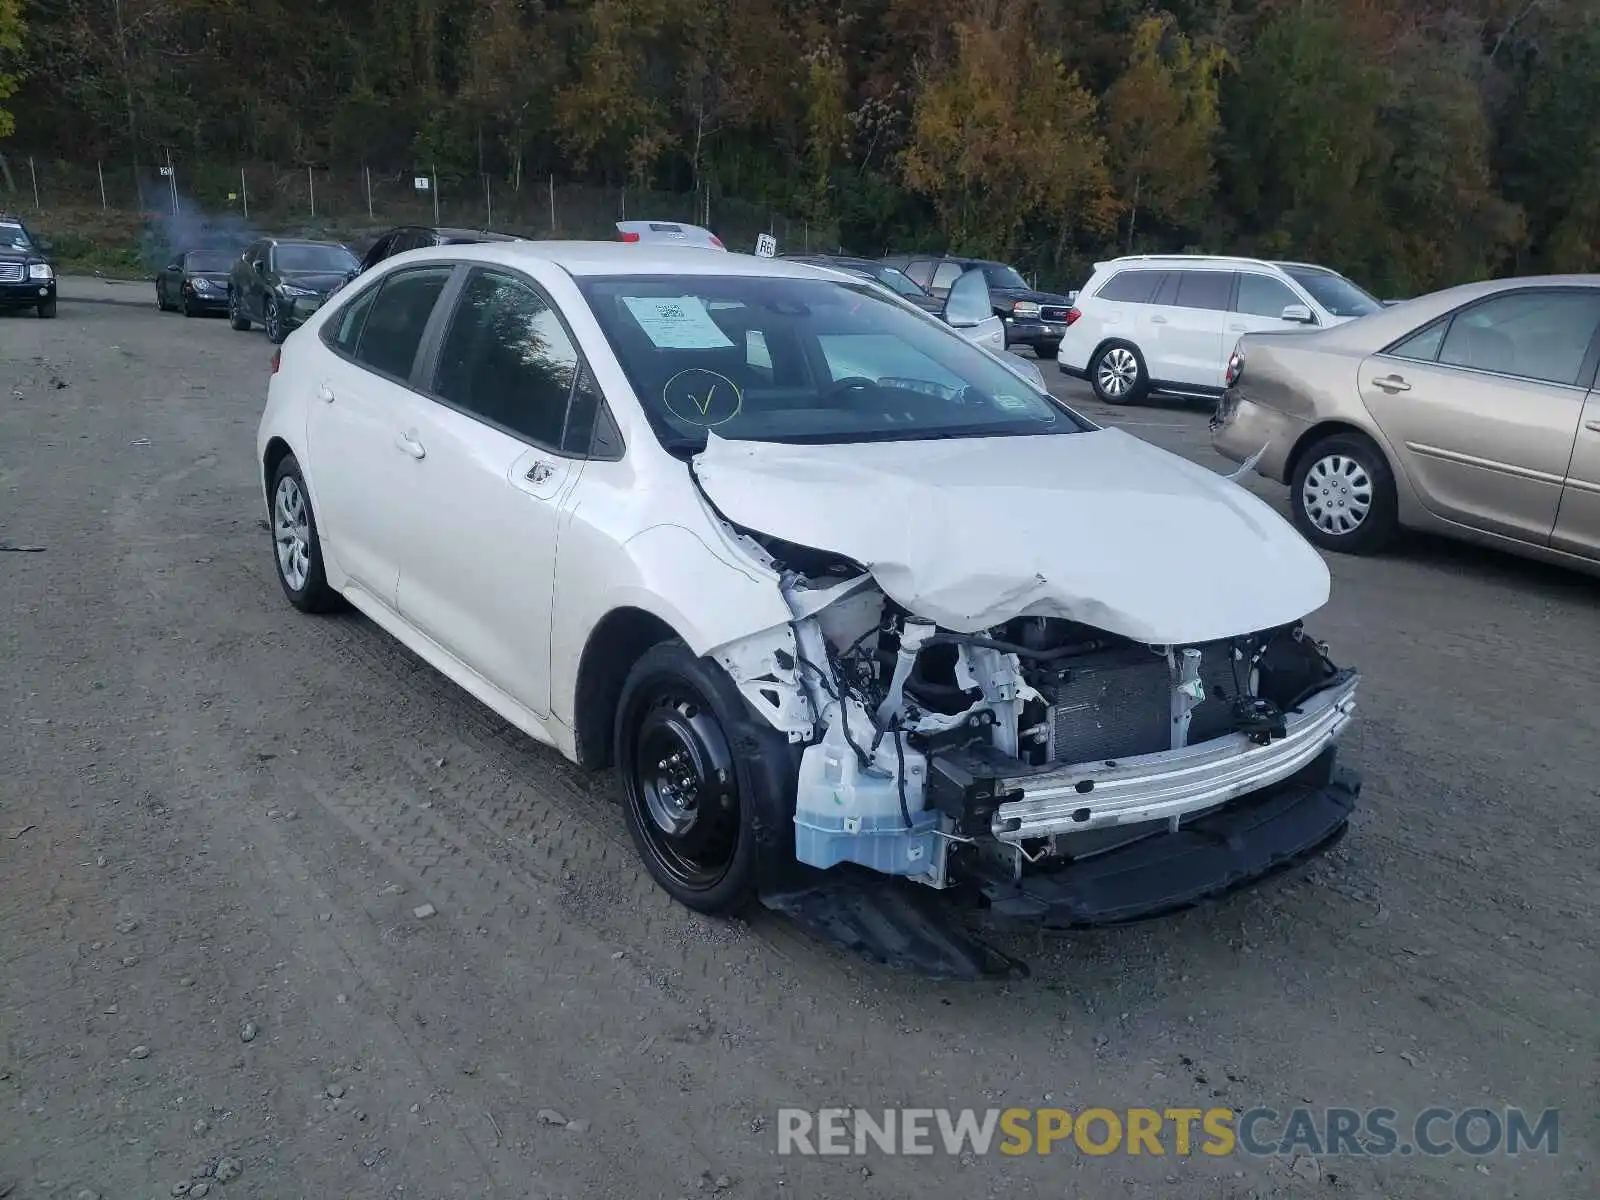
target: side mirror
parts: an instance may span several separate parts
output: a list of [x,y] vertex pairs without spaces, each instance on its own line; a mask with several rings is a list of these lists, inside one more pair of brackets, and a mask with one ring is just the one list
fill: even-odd
[[1306,324],[1315,324],[1315,317],[1307,305],[1294,304],[1285,307],[1282,311],[1281,319],[1287,322]]
[[990,290],[982,270],[968,270],[953,283],[946,296],[942,316],[947,323],[956,328],[971,328],[994,316]]

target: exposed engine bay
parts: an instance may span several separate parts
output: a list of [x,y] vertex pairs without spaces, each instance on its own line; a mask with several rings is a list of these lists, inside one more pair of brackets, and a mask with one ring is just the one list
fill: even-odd
[[1236,800],[1302,772],[1331,746],[1353,711],[1357,675],[1337,667],[1298,622],[1195,645],[1146,644],[1059,616],[1017,616],[979,632],[956,632],[919,618],[889,598],[859,564],[746,531],[736,535],[750,553],[777,573],[794,620],[714,652],[751,704],[794,743],[804,743],[794,814],[796,858],[817,869],[850,862],[938,889],[972,879],[998,898],[1009,884],[1179,828]]

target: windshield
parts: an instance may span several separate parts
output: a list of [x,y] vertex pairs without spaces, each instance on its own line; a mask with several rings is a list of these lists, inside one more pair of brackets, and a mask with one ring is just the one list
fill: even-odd
[[990,286],[995,288],[1028,290],[1028,285],[1016,270],[1008,266],[998,265],[988,265],[983,268],[984,274]]
[[877,268],[876,279],[901,295],[916,298],[926,298],[927,293],[907,276],[896,268],[885,266]]
[[22,225],[13,223],[0,223],[0,248],[20,250],[28,250],[33,248],[32,242]]
[[1073,433],[1087,428],[1067,410],[954,333],[906,308],[874,286],[772,277],[642,276],[581,280],[581,289],[662,442],[672,452],[699,452],[710,429],[729,439],[820,443]]
[[352,252],[342,246],[310,244],[280,244],[274,250],[274,267],[281,272],[316,272],[339,273],[356,270],[359,264]]
[[1336,317],[1360,317],[1380,310],[1383,306],[1377,299],[1344,277],[1330,270],[1290,265],[1284,265],[1283,270],[1311,295],[1323,308]]
[[185,260],[187,270],[194,272],[226,272],[232,267],[233,257],[221,252],[190,252]]

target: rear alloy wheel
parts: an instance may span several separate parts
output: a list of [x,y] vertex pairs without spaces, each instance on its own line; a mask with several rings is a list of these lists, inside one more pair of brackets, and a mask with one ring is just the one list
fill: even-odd
[[1357,434],[1334,434],[1316,443],[1300,457],[1291,480],[1291,506],[1295,524],[1310,541],[1323,548],[1351,554],[1375,553],[1392,540],[1398,526],[1394,478],[1383,455],[1369,439]]
[[247,331],[251,329],[252,323],[250,319],[242,313],[237,293],[230,289],[228,301],[228,311],[231,327],[237,331]]
[[1148,379],[1143,361],[1136,348],[1126,343],[1111,343],[1101,349],[1090,366],[1090,382],[1097,397],[1105,404],[1132,403],[1142,399],[1148,390]]
[[679,640],[652,647],[634,667],[623,688],[617,715],[614,746],[625,793],[624,819],[651,876],[680,903],[704,913],[720,913],[739,907],[754,890],[756,855],[749,805],[742,800],[740,773],[724,731],[723,717],[712,698],[718,690],[707,674],[719,668],[694,654]]
[[264,325],[269,342],[273,344],[281,344],[287,335],[280,309],[276,301],[269,301],[266,308]]
[[286,597],[296,608],[309,613],[330,612],[342,607],[342,598],[327,584],[315,518],[303,476],[294,455],[287,455],[274,473],[270,517],[276,572]]

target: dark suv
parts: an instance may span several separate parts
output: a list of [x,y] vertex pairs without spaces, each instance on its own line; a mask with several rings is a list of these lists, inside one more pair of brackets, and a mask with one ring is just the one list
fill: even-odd
[[932,255],[894,255],[884,257],[881,261],[900,270],[914,282],[941,299],[957,278],[969,270],[982,270],[988,283],[995,313],[1005,323],[1007,347],[1027,344],[1040,358],[1055,359],[1067,323],[1067,311],[1071,307],[1072,297],[1033,290],[1013,267],[993,260]]
[[411,250],[426,247],[503,241],[522,240],[510,234],[466,229],[416,226],[400,226],[382,235],[363,257],[359,270],[364,273],[389,257]]
[[54,271],[46,256],[50,244],[34,238],[19,218],[0,213],[0,309],[33,308],[40,318],[55,318],[57,309],[56,280]]

